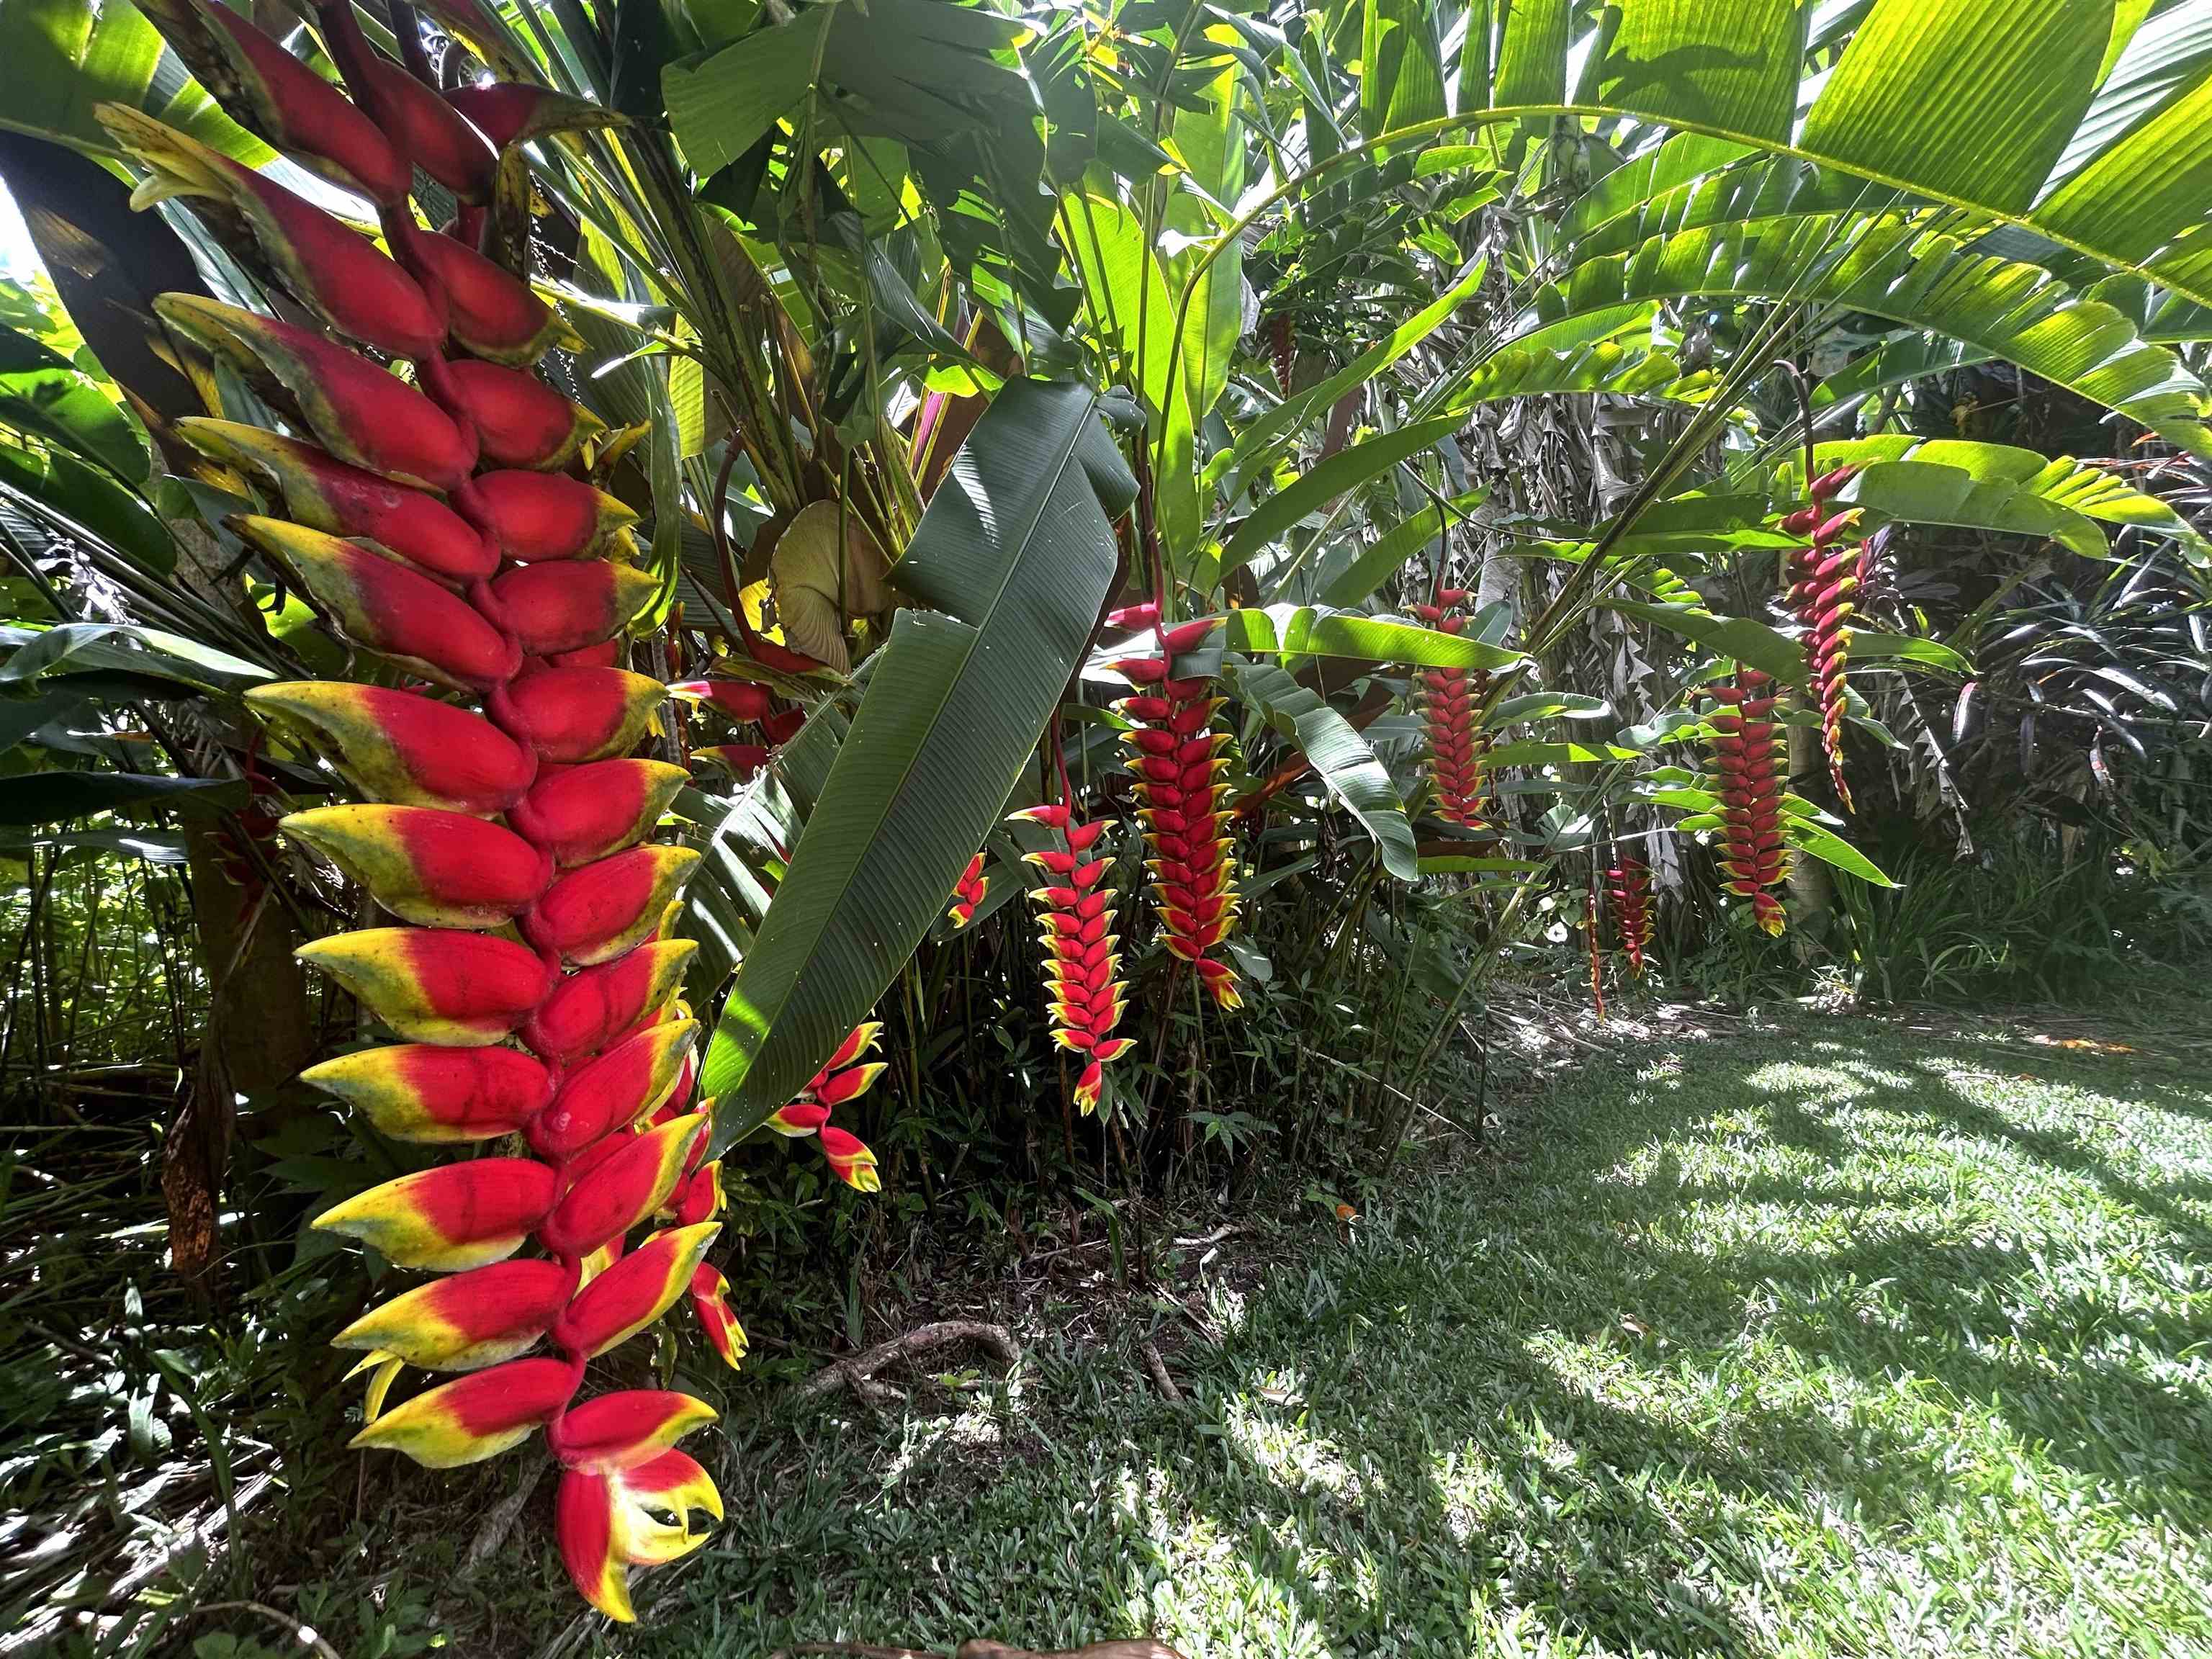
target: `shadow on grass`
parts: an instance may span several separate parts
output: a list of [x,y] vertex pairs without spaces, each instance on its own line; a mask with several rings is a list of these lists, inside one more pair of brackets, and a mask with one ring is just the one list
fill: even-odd
[[1249,1303],[1218,1298],[1218,1341],[1189,1341],[1174,1358],[1190,1399],[1171,1409],[1144,1389],[1127,1357],[1044,1351],[1017,1398],[893,1424],[850,1413],[741,1430],[724,1467],[732,1518],[708,1555],[671,1584],[639,1651],[749,1656],[797,1640],[846,1638],[947,1647],[970,1635],[1042,1647],[1152,1632],[1198,1654],[1763,1653],[1911,1651],[1911,1632],[1940,1622],[1942,1643],[1992,1645],[2069,1626],[2108,1642],[2210,1641],[2205,1560],[2212,1524],[2212,1430],[2204,1384],[2212,1304],[2203,1285],[2212,1205],[2203,1097],[2112,1065],[2029,1065],[2019,1051],[1837,1022],[1792,1035],[1686,1048],[1674,1063],[1579,1079],[1510,1125],[1510,1158],[1413,1178],[1352,1238],[1273,1262]]

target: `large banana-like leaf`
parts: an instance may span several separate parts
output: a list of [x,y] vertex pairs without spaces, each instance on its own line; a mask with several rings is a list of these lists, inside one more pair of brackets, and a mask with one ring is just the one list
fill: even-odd
[[[1427,125],[1437,131],[1534,117],[1626,115],[1771,155],[1786,155],[1887,190],[1899,190],[1990,224],[2016,226],[2112,268],[2137,271],[2200,303],[2212,304],[2212,228],[2202,218],[2212,186],[2212,92],[2197,30],[2175,24],[2176,41],[2149,44],[2131,64],[2133,35],[2150,33],[2141,7],[2116,24],[2112,0],[1875,0],[1797,123],[1804,27],[1794,0],[1617,0],[1605,8],[1607,29],[1571,94],[1567,60],[1580,49],[1569,0],[1532,0],[1504,10],[1487,112]],[[1481,88],[1462,86],[1462,108],[1479,106]]]
[[1230,675],[1238,691],[1275,730],[1297,744],[1333,797],[1356,817],[1375,842],[1386,871],[1400,880],[1413,881],[1419,876],[1414,838],[1401,799],[1389,773],[1361,733],[1313,690],[1300,684],[1277,663],[1235,665]]
[[1525,653],[1469,635],[1448,634],[1399,620],[1316,606],[1278,605],[1234,609],[1223,617],[1223,645],[1248,654],[1280,656],[1287,668],[1319,658],[1425,667],[1495,670],[1523,661]]
[[1102,424],[1097,395],[1079,385],[1017,380],[1004,387],[968,439],[891,576],[907,594],[937,609],[902,611],[782,881],[742,966],[703,1063],[702,1091],[718,1097],[716,1139],[722,1146],[749,1132],[788,1098],[873,1006],[939,914],[966,862],[988,834],[1079,658],[1109,592],[1117,559],[1112,522],[1133,500],[1135,483]]
[[1659,298],[1787,295],[1867,312],[1967,343],[2127,416],[2196,453],[2212,454],[2205,386],[2167,349],[2144,343],[2121,311],[2082,299],[2039,267],[1972,252],[1954,237],[1926,234],[1915,220],[1901,216],[1820,214],[1701,228],[1655,239],[1629,252],[1587,260],[1539,297],[1539,313],[1547,321]]

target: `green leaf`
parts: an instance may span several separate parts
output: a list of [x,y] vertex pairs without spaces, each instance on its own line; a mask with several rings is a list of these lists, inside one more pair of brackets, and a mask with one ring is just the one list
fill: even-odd
[[1487,497],[1487,489],[1471,490],[1445,503],[1441,512],[1433,506],[1417,510],[1364,549],[1350,566],[1331,580],[1321,595],[1322,604],[1343,609],[1363,603],[1414,556],[1434,544],[1443,528],[1481,503]]
[[1795,848],[1855,877],[1880,887],[1895,887],[1895,882],[1863,854],[1826,828],[1803,816],[1785,815],[1783,821],[1783,836]]
[[720,1099],[715,1140],[726,1146],[778,1109],[872,1006],[936,919],[963,866],[993,827],[1082,653],[1118,562],[1112,521],[1127,507],[1136,487],[1098,416],[1097,395],[1079,385],[1014,380],[1002,389],[964,444],[891,577],[904,592],[943,612],[902,610],[790,864],[736,981],[702,1066],[702,1091]]
[[125,480],[142,483],[150,474],[150,456],[135,426],[115,401],[88,376],[29,337],[10,329],[0,328],[0,422],[43,437],[97,462]]
[[1356,817],[1375,842],[1386,870],[1399,880],[1412,881],[1418,875],[1413,836],[1392,778],[1362,734],[1314,691],[1298,684],[1278,664],[1235,665],[1231,676],[1241,696],[1252,703],[1271,727],[1293,741],[1314,767],[1332,796]]
[[1329,458],[1261,503],[1243,520],[1221,550],[1220,562],[1224,574],[1239,568],[1261,549],[1340,495],[1454,434],[1465,423],[1462,416],[1451,415],[1373,435]]
[[1624,599],[1605,601],[1606,608],[1664,629],[1716,653],[1734,659],[1789,684],[1802,686],[1804,675],[1803,657],[1798,644],[1751,618],[1722,617],[1683,606],[1654,605]]
[[153,803],[174,805],[243,806],[247,791],[242,781],[189,779],[160,775],[119,773],[46,770],[0,780],[0,826],[24,826],[60,822],[111,809]]
[[1522,660],[1523,653],[1473,638],[1450,635],[1403,622],[1319,607],[1284,605],[1235,609],[1224,615],[1223,644],[1248,654],[1278,655],[1289,659],[1316,657],[1340,658],[1377,665],[1401,664],[1419,667],[1497,669]]
[[2057,5],[2049,0],[1877,0],[1806,116],[1798,147],[1867,176],[1896,179],[1914,189],[2017,212],[2027,210],[2089,106],[2109,33],[2110,4]]
[[1600,83],[1601,99],[1664,121],[1684,120],[1774,143],[1787,142],[1796,111],[1799,74],[1804,53],[1802,13],[1793,0],[1621,0],[1619,21],[1607,52]]
[[672,64],[662,71],[662,92],[671,125],[693,172],[703,180],[744,155],[783,115],[794,107],[811,82],[816,61],[837,7],[811,7],[789,21],[752,33],[694,64]]
[[1495,746],[1480,756],[1485,769],[1515,766],[1535,768],[1640,759],[1640,750],[1608,744],[1590,744],[1532,739],[1521,739]]
[[1966,675],[1974,672],[1969,660],[1950,647],[1929,639],[1854,631],[1850,635],[1850,657],[1857,662],[1894,661],[1917,664],[1950,673]]
[[0,626],[0,650],[12,649],[12,654],[0,666],[0,684],[27,683],[43,675],[112,669],[153,676],[214,690],[236,692],[248,684],[272,678],[268,669],[166,630],[127,624],[72,623],[42,630]]

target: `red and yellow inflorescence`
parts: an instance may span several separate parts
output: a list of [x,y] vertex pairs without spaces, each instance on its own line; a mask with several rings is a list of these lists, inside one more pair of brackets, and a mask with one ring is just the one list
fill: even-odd
[[[1427,763],[1440,816],[1449,822],[1474,831],[1486,828],[1482,809],[1481,759],[1490,746],[1489,735],[1478,724],[1477,709],[1489,686],[1489,676],[1482,670],[1422,668],[1414,674],[1427,740]],[[1467,590],[1446,587],[1437,590],[1435,603],[1413,605],[1412,611],[1432,629],[1455,636],[1463,632],[1468,621],[1462,607],[1469,595]]]
[[1136,689],[1114,707],[1131,725],[1123,734],[1146,831],[1152,889],[1168,951],[1191,965],[1215,1004],[1224,1010],[1242,1006],[1241,989],[1235,969],[1214,956],[1232,929],[1237,908],[1222,751],[1231,738],[1212,723],[1220,704],[1206,679],[1174,678],[1175,659],[1196,648],[1217,623],[1211,618],[1164,629],[1157,604],[1148,602],[1110,614],[1108,625],[1151,629],[1156,643],[1152,653],[1122,658],[1109,665]]
[[1802,628],[1802,641],[1809,678],[1820,710],[1822,738],[1834,789],[1845,808],[1853,805],[1844,769],[1842,732],[1846,705],[1845,680],[1850,637],[1848,624],[1867,574],[1869,551],[1865,543],[1849,540],[1860,514],[1856,507],[1831,514],[1826,504],[1856,473],[1856,466],[1844,465],[1811,481],[1809,504],[1782,519],[1784,532],[1808,538],[1809,544],[1791,550],[1787,603]]
[[988,895],[989,882],[984,873],[985,854],[979,851],[972,858],[956,883],[947,915],[955,932],[964,929],[973,922],[977,909]]
[[[721,1502],[704,1469],[674,1443],[716,1413],[683,1393],[627,1389],[579,1399],[587,1364],[690,1297],[720,1354],[735,1365],[744,1348],[720,1275],[705,1261],[720,1200],[706,1110],[690,1104],[696,1027],[677,1000],[692,944],[664,937],[696,854],[648,840],[685,773],[629,753],[654,728],[665,688],[623,668],[623,637],[657,585],[629,564],[631,513],[586,476],[604,425],[531,370],[549,346],[580,343],[549,306],[471,234],[489,216],[469,205],[448,234],[418,227],[407,204],[416,165],[474,204],[486,200],[501,152],[435,90],[374,53],[346,3],[319,10],[351,100],[236,14],[206,0],[153,0],[162,31],[255,131],[378,203],[386,249],[300,197],[131,108],[102,105],[100,118],[149,171],[136,200],[183,197],[299,306],[300,324],[182,294],[155,301],[176,334],[238,369],[285,416],[289,436],[217,419],[179,421],[179,436],[261,485],[265,510],[234,520],[244,540],[293,578],[333,629],[431,690],[312,681],[257,688],[249,701],[268,723],[320,750],[362,799],[293,813],[283,832],[359,881],[398,924],[336,934],[300,951],[400,1040],[330,1059],[304,1073],[390,1137],[435,1146],[509,1148],[405,1174],[349,1198],[315,1218],[428,1279],[380,1304],[338,1334],[373,1375],[358,1447],[395,1449],[432,1468],[483,1461],[541,1431],[561,1469],[556,1528],[568,1573],[595,1607],[629,1619],[629,1569],[672,1559],[699,1546]],[[544,112],[539,88],[477,89],[507,144],[576,110]],[[387,1409],[392,1380],[410,1365],[447,1378]],[[411,364],[411,383],[358,347]]]
[[884,1063],[865,1060],[874,1048],[881,1030],[879,1023],[869,1022],[855,1027],[793,1099],[767,1119],[766,1127],[790,1138],[816,1136],[836,1178],[862,1193],[880,1191],[876,1159],[870,1149],[851,1133],[830,1123],[833,1109],[862,1095],[885,1069]]
[[1030,894],[1040,908],[1040,933],[1045,953],[1048,1011],[1057,1045],[1082,1057],[1082,1067],[1073,1091],[1073,1101],[1085,1116],[1096,1111],[1102,1097],[1104,1066],[1127,1052],[1133,1040],[1114,1036],[1126,1004],[1126,983],[1119,979],[1118,937],[1113,931],[1115,891],[1106,881],[1115,860],[1092,853],[1104,824],[1077,823],[1066,805],[1042,805],[1016,812],[1012,818],[1036,823],[1060,833],[1063,846],[1028,853],[1025,860],[1043,869],[1052,879]]
[[1750,900],[1754,921],[1767,933],[1779,935],[1786,925],[1783,902],[1774,890],[1787,873],[1787,854],[1782,834],[1783,763],[1781,727],[1775,719],[1778,700],[1772,678],[1758,670],[1740,666],[1733,678],[1707,688],[1715,705],[1706,714],[1712,748],[1711,787],[1719,798],[1721,824],[1720,864],[1726,890]]
[[1645,972],[1653,937],[1654,918],[1651,903],[1650,869],[1638,855],[1624,850],[1616,852],[1614,860],[1606,872],[1607,890],[1620,940],[1632,973],[1639,976]]

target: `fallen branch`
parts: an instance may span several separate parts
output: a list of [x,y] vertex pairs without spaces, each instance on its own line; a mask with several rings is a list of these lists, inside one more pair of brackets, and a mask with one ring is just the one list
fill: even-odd
[[1018,1363],[1022,1353],[1010,1334],[1002,1325],[979,1321],[945,1321],[924,1326],[823,1367],[798,1389],[799,1398],[815,1398],[846,1386],[878,1405],[898,1399],[896,1391],[873,1382],[876,1372],[890,1365],[961,1341],[971,1341],[994,1350],[1009,1367]]
[[1165,1399],[1170,1403],[1180,1403],[1182,1398],[1182,1392],[1175,1382],[1156,1343],[1147,1338],[1140,1346],[1140,1353],[1147,1372]]

